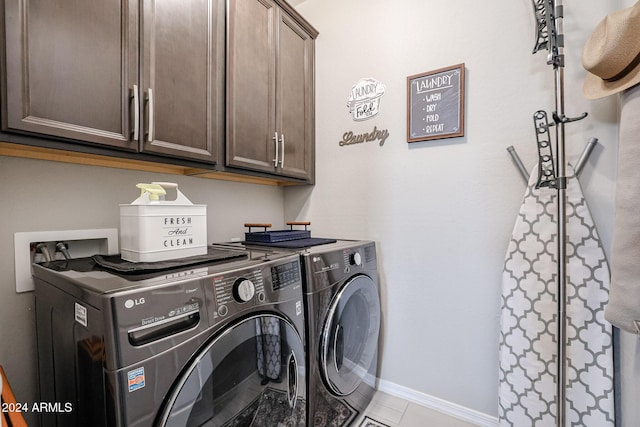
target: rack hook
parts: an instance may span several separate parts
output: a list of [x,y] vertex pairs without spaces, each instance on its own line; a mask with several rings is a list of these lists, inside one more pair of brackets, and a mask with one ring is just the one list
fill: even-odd
[[556,124],[573,122],[581,120],[587,117],[589,113],[585,112],[581,115],[577,117],[571,118],[568,117],[563,114],[559,116],[555,110],[552,114],[553,119]]

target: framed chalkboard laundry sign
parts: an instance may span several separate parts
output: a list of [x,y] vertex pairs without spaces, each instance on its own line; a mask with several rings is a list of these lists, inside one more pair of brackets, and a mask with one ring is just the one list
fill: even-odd
[[413,142],[456,137],[464,136],[464,98],[465,76],[465,65],[463,63],[449,67],[407,77],[407,142]]

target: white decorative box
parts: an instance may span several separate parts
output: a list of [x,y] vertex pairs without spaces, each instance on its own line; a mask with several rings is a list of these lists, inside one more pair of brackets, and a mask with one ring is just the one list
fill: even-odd
[[[138,184],[137,187],[141,189],[141,196],[130,204],[120,204],[120,250],[122,259],[133,262],[154,262],[207,254],[207,220],[206,205],[194,204],[177,189],[177,184],[171,183],[154,183],[150,184]],[[176,194],[176,200],[163,200],[166,193],[165,188],[175,188]]]

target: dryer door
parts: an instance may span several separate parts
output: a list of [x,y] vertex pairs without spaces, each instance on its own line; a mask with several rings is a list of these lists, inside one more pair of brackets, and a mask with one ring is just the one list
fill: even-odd
[[376,285],[372,279],[364,275],[359,275],[351,278],[335,296],[330,307],[322,334],[320,347],[321,369],[322,376],[332,392],[337,395],[341,396],[350,395],[368,375],[372,376],[368,381],[374,381],[375,372],[369,372],[371,367],[376,363],[381,316],[380,303]]
[[305,371],[304,346],[302,340],[292,324],[284,318],[276,315],[258,315],[243,320],[227,328],[201,349],[178,379],[160,413],[157,425],[171,427],[201,426],[248,425],[255,416],[269,425],[305,425]]

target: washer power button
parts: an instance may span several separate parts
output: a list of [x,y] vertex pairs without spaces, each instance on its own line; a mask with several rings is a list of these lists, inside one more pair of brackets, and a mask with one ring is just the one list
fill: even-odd
[[218,309],[218,315],[222,317],[226,316],[228,314],[228,310],[227,306],[223,305],[220,305]]

